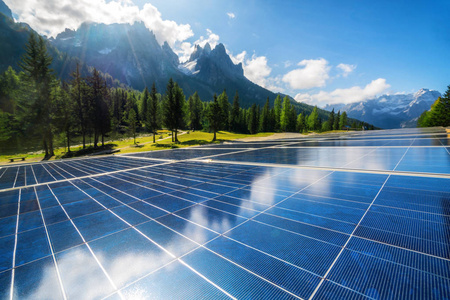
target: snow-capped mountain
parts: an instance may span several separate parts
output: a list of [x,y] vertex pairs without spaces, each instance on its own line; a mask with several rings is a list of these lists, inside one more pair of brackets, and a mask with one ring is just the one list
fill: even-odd
[[331,111],[334,107],[336,112],[337,110],[346,111],[349,117],[354,118],[373,124],[378,127],[387,129],[390,128],[415,127],[418,118],[424,111],[429,110],[431,106],[441,94],[437,91],[426,89],[421,89],[417,92],[412,94],[406,94],[384,95],[377,98],[360,102],[352,103],[345,105],[341,104],[333,105],[327,105],[324,109]]

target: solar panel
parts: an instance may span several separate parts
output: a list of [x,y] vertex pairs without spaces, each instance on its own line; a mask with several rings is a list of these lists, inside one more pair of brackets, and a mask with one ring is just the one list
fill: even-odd
[[448,233],[450,224],[450,156],[446,136],[441,129],[407,129],[401,130],[367,132],[348,135],[325,135],[278,141],[235,143],[103,157],[6,166],[0,169],[0,299],[40,298],[49,299],[82,298],[134,299],[139,298],[259,298],[332,299],[402,298],[439,299],[450,298],[450,242]]

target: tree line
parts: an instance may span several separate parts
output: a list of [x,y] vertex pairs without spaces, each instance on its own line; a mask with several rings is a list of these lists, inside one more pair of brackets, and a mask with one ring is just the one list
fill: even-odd
[[[334,109],[330,114],[328,120],[321,120],[316,106],[310,115],[297,112],[289,97],[277,96],[271,108],[268,99],[263,107],[254,104],[248,109],[240,107],[238,91],[236,91],[231,105],[226,90],[209,101],[202,101],[197,92],[187,98],[179,85],[170,78],[164,93],[158,92],[154,83],[150,89],[146,88],[142,92],[119,87],[109,87],[106,76],[93,68],[87,76],[82,76],[78,64],[68,81],[61,81],[54,76],[50,66],[52,58],[47,51],[44,38],[32,34],[29,38],[25,53],[20,64],[21,71],[17,73],[11,67],[0,76],[0,141],[5,145],[13,146],[18,151],[30,144],[41,144],[47,158],[54,155],[54,141],[65,146],[69,153],[72,143],[76,140],[85,148],[92,143],[94,148],[104,145],[106,137],[116,138],[126,135],[136,137],[137,133],[144,132],[153,134],[153,142],[158,129],[165,128],[172,131],[172,142],[178,142],[177,132],[181,129],[194,130],[208,130],[214,133],[214,141],[216,137],[216,132],[224,130],[239,133],[249,133],[285,131],[297,132],[338,130],[348,127],[348,119],[345,112],[335,114]],[[354,128],[367,125],[356,121],[351,124]]]

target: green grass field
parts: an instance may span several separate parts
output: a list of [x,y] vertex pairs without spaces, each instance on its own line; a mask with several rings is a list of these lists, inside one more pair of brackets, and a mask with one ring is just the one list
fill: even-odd
[[[181,134],[181,131],[178,135],[179,143],[173,143],[168,131],[162,130],[156,136],[156,143],[153,143],[153,135],[144,135],[136,137],[136,144],[133,143],[133,138],[122,139],[105,142],[105,148],[101,149],[88,148],[90,149],[83,151],[81,146],[76,146],[70,148],[74,155],[80,152],[75,156],[80,156],[99,151],[106,150],[121,150],[117,153],[128,153],[146,151],[158,150],[187,147],[210,144],[212,143],[213,133],[209,133],[200,131]],[[7,164],[10,165],[9,159],[17,157],[26,157],[25,162],[35,162],[42,161],[44,157],[44,153],[41,150],[36,152],[26,153],[17,153],[13,155],[0,155],[0,164],[3,165]],[[265,137],[273,135],[273,133],[259,133],[254,135],[246,134],[239,134],[223,131],[217,132],[217,141],[213,142],[216,143],[249,137]],[[57,148],[54,150],[55,154],[50,160],[61,159],[68,155],[66,153],[66,148]],[[24,163],[21,161],[16,161],[19,163]]]

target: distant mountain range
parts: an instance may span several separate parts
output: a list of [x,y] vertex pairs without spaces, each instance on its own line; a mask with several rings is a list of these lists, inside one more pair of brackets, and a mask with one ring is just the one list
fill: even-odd
[[334,108],[337,111],[346,111],[349,117],[358,119],[374,125],[378,127],[387,129],[409,127],[416,127],[418,118],[424,111],[429,110],[431,106],[441,94],[437,91],[425,89],[420,89],[417,93],[407,94],[384,95],[377,98],[360,102],[345,104],[328,105],[323,109],[330,111]]

